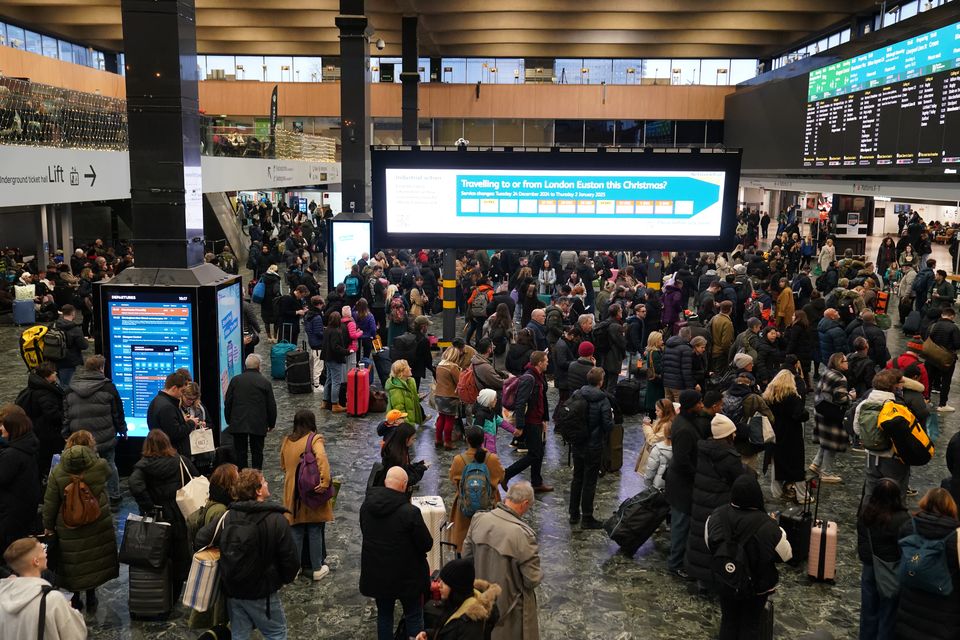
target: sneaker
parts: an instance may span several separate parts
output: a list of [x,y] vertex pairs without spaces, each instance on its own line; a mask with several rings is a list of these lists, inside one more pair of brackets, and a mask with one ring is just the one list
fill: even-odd
[[320,581],[324,579],[330,572],[329,566],[323,564],[321,568],[313,572],[312,577],[313,581]]
[[906,491],[906,495],[909,497],[913,497],[918,495],[919,491],[913,488],[909,487],[908,487]]
[[811,463],[808,467],[809,470],[816,474],[820,474],[820,467],[816,464],[815,463]]
[[581,530],[597,530],[603,528],[603,523],[591,516],[585,516],[581,523]]
[[951,406],[946,405],[938,407],[938,412],[954,412],[955,410],[956,409]]
[[829,484],[838,484],[842,482],[842,478],[840,476],[829,474],[821,474],[820,479],[822,483]]
[[856,443],[858,444],[854,444],[851,448],[851,452],[852,451],[856,453],[866,453],[866,451],[862,444],[863,443]]

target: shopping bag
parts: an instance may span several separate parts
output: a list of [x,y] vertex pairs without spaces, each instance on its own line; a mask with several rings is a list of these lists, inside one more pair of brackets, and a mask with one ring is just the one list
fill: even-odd
[[171,533],[171,524],[164,522],[158,521],[153,518],[130,514],[126,519],[123,536],[119,552],[119,561],[137,568],[158,570],[163,567],[169,550]]
[[222,515],[217,524],[210,544],[194,553],[184,591],[182,601],[185,606],[200,612],[205,612],[216,599],[219,588],[219,570],[220,550],[213,544],[219,544],[218,537],[228,511]]
[[192,455],[198,455],[206,453],[213,453],[215,450],[215,445],[212,430],[208,429],[195,429],[189,433],[190,446]]
[[176,502],[185,520],[205,505],[209,497],[209,480],[202,475],[195,478],[191,475],[181,457],[180,462],[180,468],[182,487],[176,491]]

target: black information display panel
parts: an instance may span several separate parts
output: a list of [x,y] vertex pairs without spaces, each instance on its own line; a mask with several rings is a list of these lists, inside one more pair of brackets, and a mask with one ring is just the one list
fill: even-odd
[[802,162],[803,167],[850,168],[931,166],[960,164],[960,22],[815,70],[809,74]]

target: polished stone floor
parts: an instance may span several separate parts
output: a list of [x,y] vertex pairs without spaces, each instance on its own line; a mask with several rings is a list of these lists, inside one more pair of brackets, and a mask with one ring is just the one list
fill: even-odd
[[[690,586],[669,576],[664,568],[668,537],[661,529],[631,560],[622,556],[601,531],[584,532],[568,526],[566,504],[571,474],[564,448],[550,430],[543,476],[558,489],[539,500],[528,519],[539,535],[545,580],[538,591],[542,639],[652,640],[714,638],[719,625],[719,607],[714,600],[698,596]],[[336,521],[326,529],[332,571],[327,579],[317,584],[301,579],[281,591],[292,638],[375,638],[375,608],[372,601],[358,594],[360,539],[358,513],[368,472],[379,452],[374,428],[380,418],[353,419],[319,413],[333,472],[345,478],[335,511]],[[837,584],[810,584],[804,568],[781,567],[781,586],[775,596],[777,637],[792,639],[822,628],[837,638],[856,638],[859,613],[859,564],[856,556],[855,513],[860,494],[864,456],[849,452],[838,457],[838,469],[845,483],[824,486],[819,515],[840,523]],[[86,616],[91,638],[193,638],[200,634],[187,628],[183,607],[169,620],[162,622],[131,621],[127,611],[127,575],[124,567],[119,578],[102,588],[101,605],[96,614]],[[600,478],[596,517],[605,517],[615,510],[620,501],[640,491],[644,482],[632,471],[643,437],[636,417],[625,424],[623,471]],[[282,486],[278,460],[280,439],[289,429],[297,408],[319,409],[318,395],[289,396],[282,383],[274,383],[281,414],[277,430],[267,437],[265,472],[275,492]],[[433,463],[420,485],[419,494],[441,494],[449,506],[453,496],[447,473],[454,454],[434,449],[432,426],[421,429],[416,442],[417,457]],[[17,352],[17,329],[5,325],[0,328],[0,357],[8,363],[7,374],[0,378],[0,401],[12,401],[27,375]],[[936,460],[914,472],[912,485],[923,493],[947,475],[943,455],[946,443],[960,423],[953,413],[943,420]],[[892,353],[903,352],[904,340],[895,329],[887,333]],[[499,449],[505,464],[515,459],[504,438]],[[127,492],[118,521],[135,505]],[[783,503],[768,500],[768,510],[783,508]],[[814,448],[807,439],[807,459],[812,458]],[[261,355],[267,356],[268,345],[260,345]]]

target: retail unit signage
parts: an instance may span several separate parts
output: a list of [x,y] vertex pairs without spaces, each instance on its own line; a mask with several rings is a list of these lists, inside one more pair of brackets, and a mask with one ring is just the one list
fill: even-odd
[[[130,197],[129,157],[127,152],[35,147],[0,146],[0,207],[126,199]],[[203,193],[307,186],[340,182],[340,163],[321,163],[296,160],[203,157],[201,161],[202,175],[194,171],[184,174],[193,194],[190,205],[199,212],[197,194],[201,182]]]

